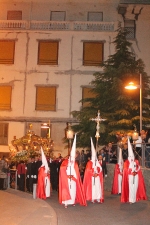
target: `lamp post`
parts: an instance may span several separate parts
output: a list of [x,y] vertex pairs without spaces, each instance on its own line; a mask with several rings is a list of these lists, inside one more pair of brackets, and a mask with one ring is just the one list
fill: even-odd
[[134,90],[135,89],[140,88],[140,132],[142,129],[142,76],[140,72],[140,85],[134,85],[134,83],[132,82],[128,83],[130,84],[125,87],[125,88],[130,90]]
[[66,136],[68,140],[68,156],[70,156],[71,146],[74,133],[72,129],[71,130],[71,125],[72,124],[68,123],[67,124]]

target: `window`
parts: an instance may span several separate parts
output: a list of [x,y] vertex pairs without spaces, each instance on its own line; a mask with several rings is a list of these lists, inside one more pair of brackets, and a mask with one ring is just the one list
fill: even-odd
[[[92,88],[87,87],[83,87],[82,90],[82,100],[88,98],[92,98],[96,97],[96,94],[92,92]],[[82,105],[84,107],[88,107],[90,105],[89,102],[83,102]]]
[[51,11],[50,18],[51,21],[65,21],[66,13],[65,11]]
[[8,145],[8,123],[0,123],[0,145]]
[[50,86],[52,87],[36,87],[36,110],[43,111],[55,111],[56,109],[56,87],[54,86]]
[[[49,125],[48,123],[43,123],[47,125],[44,127],[41,127],[41,137],[46,138],[52,137],[51,136],[52,124]],[[46,126],[49,126],[48,129]]]
[[10,41],[0,40],[0,64],[14,64],[14,57],[15,45],[15,41]]
[[135,21],[133,20],[125,20],[124,22],[124,26],[127,31],[129,32],[126,37],[128,39],[134,39],[135,37]]
[[22,11],[8,11],[7,14],[7,20],[22,20]]
[[86,66],[100,66],[100,62],[101,64],[103,60],[103,43],[101,42],[84,42],[83,45],[83,65]]
[[11,102],[12,88],[11,86],[0,86],[0,110],[10,110],[11,108]]
[[103,13],[101,12],[88,12],[88,21],[103,21]]
[[39,41],[38,58],[38,64],[41,65],[58,65],[58,41]]

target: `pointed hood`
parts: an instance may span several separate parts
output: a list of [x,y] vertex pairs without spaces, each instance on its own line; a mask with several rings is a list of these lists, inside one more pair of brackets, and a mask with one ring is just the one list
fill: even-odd
[[76,151],[76,133],[74,139],[73,143],[72,148],[70,152],[70,157],[71,161],[75,161]]
[[129,140],[129,137],[128,140],[128,158],[130,165],[129,163],[129,168],[135,169],[134,168],[134,159],[135,159],[133,151],[131,144]]
[[123,169],[123,159],[122,154],[122,150],[119,146],[118,162],[118,164],[121,172]]
[[48,163],[45,155],[41,146],[41,150],[42,162],[42,166],[45,166],[45,172],[47,173],[49,170]]
[[91,137],[91,160],[94,161],[97,159],[96,151],[93,143],[93,142]]
[[91,137],[91,160],[93,164],[92,165],[92,169],[93,167],[95,171],[97,171],[97,167],[99,167],[101,172],[102,169],[100,163],[98,161],[96,151]]

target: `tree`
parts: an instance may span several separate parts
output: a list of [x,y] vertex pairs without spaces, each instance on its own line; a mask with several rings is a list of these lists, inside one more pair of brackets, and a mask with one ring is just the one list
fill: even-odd
[[104,61],[101,65],[103,68],[103,72],[98,72],[94,74],[94,78],[91,83],[93,88],[92,92],[97,96],[95,98],[80,100],[90,104],[79,111],[73,111],[72,114],[75,119],[80,123],[73,126],[74,130],[79,132],[78,139],[78,143],[77,143],[79,147],[85,147],[90,146],[89,136],[91,136],[94,138],[96,130],[95,131],[96,124],[89,119],[96,116],[98,110],[100,110],[101,117],[106,119],[106,121],[101,123],[101,137],[98,141],[102,144],[108,143],[110,141],[116,141],[116,133],[119,132],[126,133],[133,130],[134,123],[139,131],[139,124],[140,118],[139,116],[140,108],[139,89],[137,89],[131,93],[124,88],[127,83],[132,80],[135,84],[139,84],[140,74],[141,72],[142,76],[142,86],[143,94],[142,92],[143,102],[142,110],[143,112],[143,128],[145,129],[146,124],[150,123],[150,114],[149,112],[150,108],[149,104],[150,86],[149,87],[150,82],[149,78],[147,74],[144,70],[144,62],[140,59],[135,60],[135,54],[131,50],[132,44],[126,39],[127,31],[121,27],[121,24],[119,23],[116,36],[114,41],[115,49],[115,53],[109,56],[108,60]]

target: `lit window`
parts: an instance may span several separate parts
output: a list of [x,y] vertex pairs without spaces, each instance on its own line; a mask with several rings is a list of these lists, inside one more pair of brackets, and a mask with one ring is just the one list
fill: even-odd
[[22,11],[8,11],[7,14],[7,20],[22,20]]
[[129,32],[126,36],[127,39],[134,39],[135,37],[135,21],[133,20],[125,20],[124,22],[124,26],[127,31]]
[[39,41],[39,45],[38,58],[38,64],[41,65],[58,65],[58,41]]
[[103,13],[101,12],[88,12],[88,21],[103,21]]
[[101,42],[84,42],[83,45],[83,65],[86,66],[100,66],[101,62],[102,64],[103,58],[103,43]]
[[[91,91],[94,89],[87,87],[83,87],[82,90],[82,100],[83,100],[87,98],[92,98],[96,97],[96,94],[93,92]],[[82,105],[83,107],[87,107],[90,106],[89,102],[83,102]]]
[[11,108],[11,102],[12,88],[11,86],[0,86],[0,110],[10,110]]
[[54,86],[50,87],[36,87],[36,110],[43,111],[56,111],[56,87]]
[[50,18],[51,21],[65,21],[66,13],[65,11],[51,11]]
[[8,145],[8,123],[0,123],[0,145]]
[[14,64],[14,57],[15,45],[15,41],[10,41],[0,40],[0,64]]

